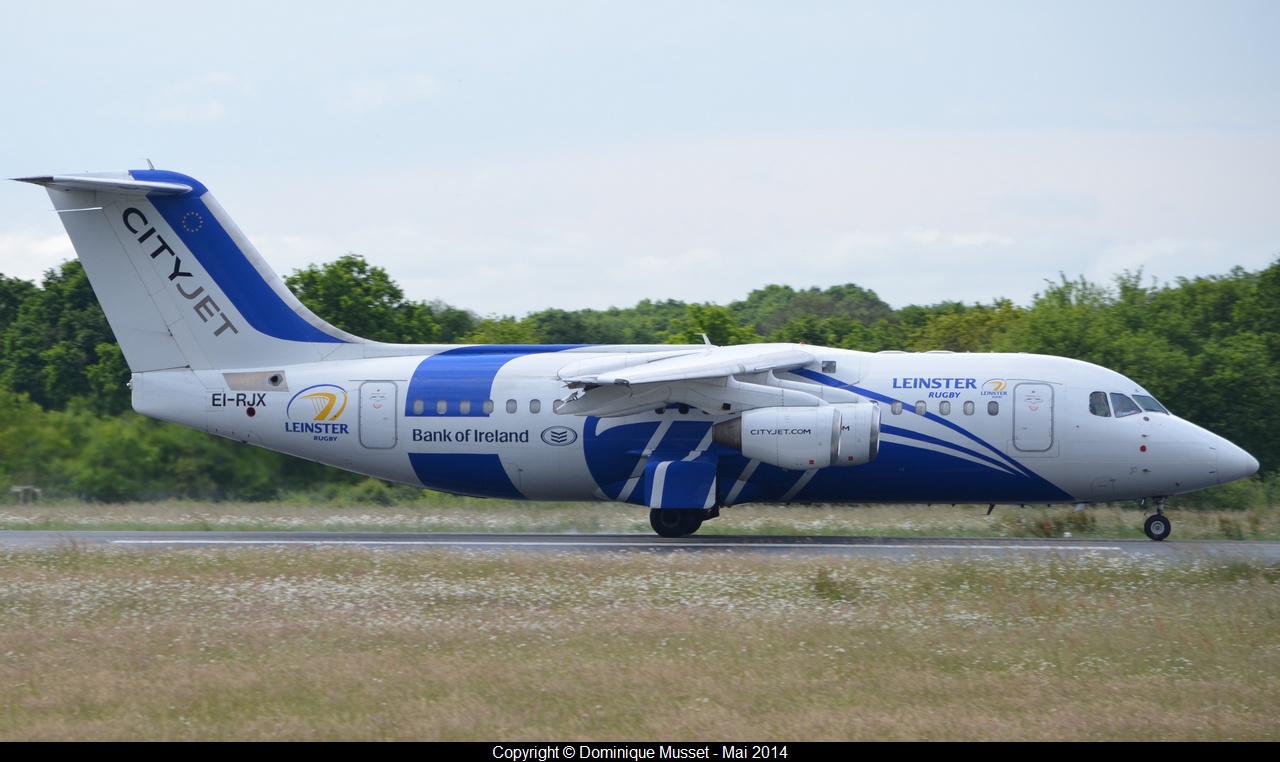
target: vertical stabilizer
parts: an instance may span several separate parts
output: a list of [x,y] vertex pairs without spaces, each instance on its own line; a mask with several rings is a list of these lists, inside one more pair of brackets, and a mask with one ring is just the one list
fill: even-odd
[[197,370],[295,364],[324,359],[363,341],[324,322],[303,306],[265,262],[203,185],[186,175],[158,170],[136,170],[125,172],[19,178],[46,187],[92,284],[132,372],[188,367]]

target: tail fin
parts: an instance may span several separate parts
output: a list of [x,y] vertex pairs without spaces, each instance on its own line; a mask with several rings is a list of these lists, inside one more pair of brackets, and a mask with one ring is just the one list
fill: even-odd
[[297,300],[201,183],[181,174],[155,170],[16,178],[46,187],[70,237],[132,372],[189,367],[194,370],[285,365],[362,354],[365,342],[322,321]]

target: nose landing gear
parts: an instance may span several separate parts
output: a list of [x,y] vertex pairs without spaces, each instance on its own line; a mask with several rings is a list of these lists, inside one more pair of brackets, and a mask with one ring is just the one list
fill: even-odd
[[[1144,525],[1144,531],[1151,540],[1161,541],[1167,538],[1171,531],[1171,524],[1163,512],[1165,497],[1156,497],[1155,506],[1156,513],[1147,518]],[[1145,498],[1141,503],[1145,506]]]

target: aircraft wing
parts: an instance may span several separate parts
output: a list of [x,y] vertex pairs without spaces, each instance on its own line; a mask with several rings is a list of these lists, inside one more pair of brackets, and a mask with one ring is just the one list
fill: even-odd
[[675,355],[668,353],[651,353],[657,357],[646,359],[647,355],[618,357],[619,363],[630,361],[627,365],[612,368],[599,361],[595,361],[596,368],[587,367],[585,363],[576,363],[561,370],[559,378],[571,386],[600,385],[632,385],[718,378],[780,370],[791,370],[815,363],[815,358],[810,352],[796,348],[792,345],[747,345],[727,347],[711,347],[705,350]]
[[[786,405],[809,406],[823,404],[821,396],[775,384],[759,383],[759,374],[798,369],[818,362],[812,353],[795,345],[749,345],[618,356],[574,363],[560,370],[559,378],[577,391],[557,407],[557,413],[606,417],[620,416],[673,404],[684,404],[712,413],[728,413],[756,407]],[[740,376],[755,376],[754,380],[742,380]]]

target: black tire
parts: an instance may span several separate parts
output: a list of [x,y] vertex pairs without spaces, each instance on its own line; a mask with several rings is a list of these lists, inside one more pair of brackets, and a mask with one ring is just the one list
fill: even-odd
[[1167,538],[1171,531],[1171,525],[1168,519],[1162,514],[1155,514],[1147,518],[1144,527],[1144,531],[1151,540],[1157,541],[1161,541]]
[[650,510],[650,521],[652,529],[660,536],[670,538],[682,537],[695,533],[700,527],[703,521],[704,511],[687,509],[655,509]]

